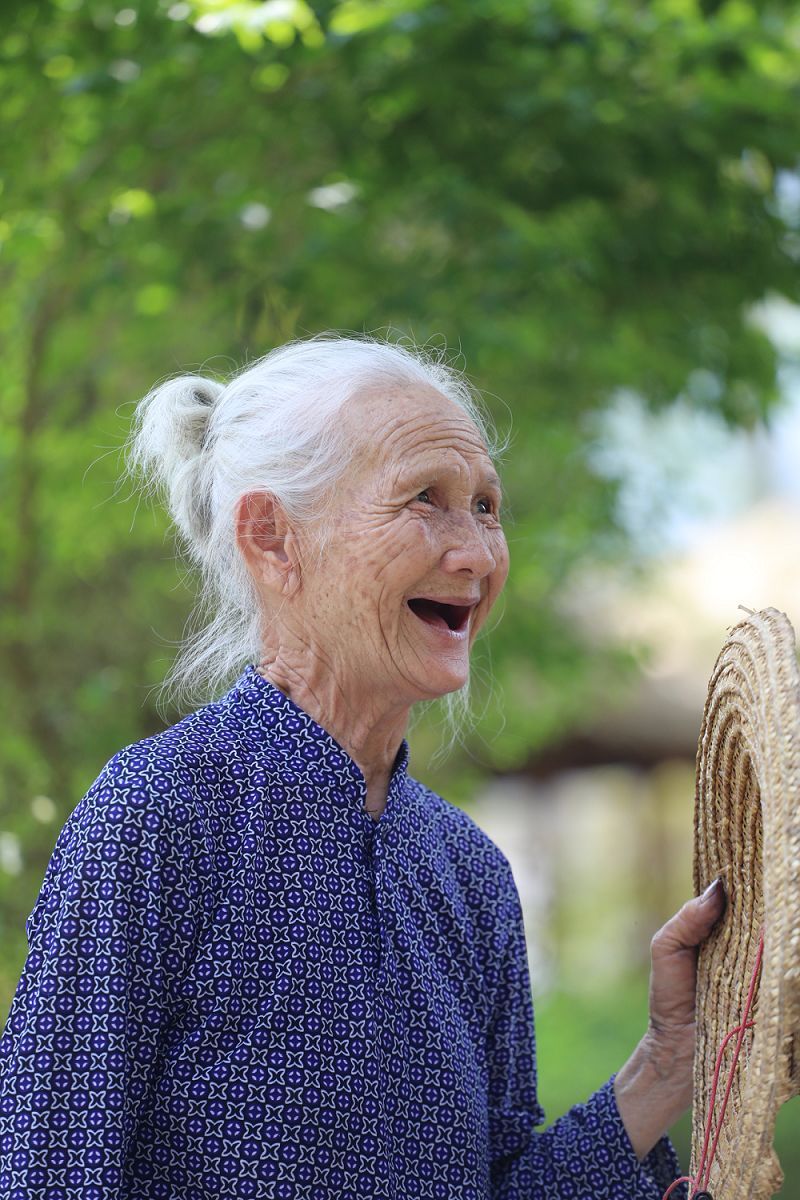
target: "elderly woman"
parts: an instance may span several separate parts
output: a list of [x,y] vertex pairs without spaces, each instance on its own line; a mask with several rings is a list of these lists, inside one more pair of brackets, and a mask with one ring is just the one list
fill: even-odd
[[491,438],[469,384],[442,361],[376,339],[323,336],[282,346],[222,385],[191,375],[154,388],[137,409],[130,463],[167,492],[173,517],[201,568],[213,619],[188,644],[172,680],[211,685],[213,698],[167,729],[121,749],[108,761],[61,829],[27,928],[29,952],[0,1045],[0,1194],[10,1200],[409,1200],[658,1198],[680,1171],[665,1131],[690,1103],[696,949],[725,902],[717,890],[685,904],[653,940],[649,1024],[630,1059],[586,1101],[539,1132],[532,1002],[519,897],[507,859],[467,814],[411,778],[404,734],[413,704],[458,693],[467,685],[471,648],[503,586],[509,566]]

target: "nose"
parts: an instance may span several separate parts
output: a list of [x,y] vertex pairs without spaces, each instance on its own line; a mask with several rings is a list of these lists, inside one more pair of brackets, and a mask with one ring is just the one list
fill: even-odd
[[451,519],[440,565],[445,572],[454,574],[464,572],[475,578],[482,579],[492,573],[497,567],[497,560],[488,543],[486,532],[476,521],[472,514],[451,514]]

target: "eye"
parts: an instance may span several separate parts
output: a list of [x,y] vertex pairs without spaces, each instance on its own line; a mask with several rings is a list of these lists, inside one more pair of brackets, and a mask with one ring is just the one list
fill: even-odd
[[493,515],[494,511],[494,507],[493,502],[488,498],[484,497],[477,500],[478,510],[481,514]]
[[415,496],[415,499],[420,501],[424,503],[431,503],[430,493],[430,489],[424,489]]

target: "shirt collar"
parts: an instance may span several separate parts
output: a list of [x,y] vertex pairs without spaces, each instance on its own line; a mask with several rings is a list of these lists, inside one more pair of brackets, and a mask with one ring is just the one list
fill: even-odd
[[280,767],[302,786],[325,792],[330,801],[343,801],[363,815],[363,819],[371,826],[391,823],[398,809],[402,809],[408,776],[409,746],[405,737],[401,742],[390,777],[386,807],[377,822],[364,809],[366,781],[359,766],[335,738],[274,684],[259,673],[254,663],[248,663],[231,689],[234,705],[238,705],[242,721],[259,740],[264,739],[268,752],[279,759]]

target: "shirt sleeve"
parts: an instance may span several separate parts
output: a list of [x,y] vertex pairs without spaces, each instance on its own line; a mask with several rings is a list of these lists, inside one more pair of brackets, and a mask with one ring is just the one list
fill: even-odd
[[155,770],[152,752],[145,756],[133,746],[118,752],[107,764],[68,818],[57,839],[38,898],[26,923],[28,952],[0,1043],[0,1195],[10,1200],[112,1200],[123,1193],[127,1150],[152,1087],[171,1011],[202,927],[211,864],[189,786],[173,769]]
[[[542,1132],[534,1129],[546,1118],[537,1101],[534,1016],[522,911],[515,883],[511,885],[508,912],[509,932],[495,989],[488,1035],[489,1077],[489,1107],[491,1200],[532,1200],[535,1196],[554,1200],[661,1200],[668,1186],[681,1175],[675,1149],[665,1135],[642,1161],[637,1158],[615,1102],[614,1075],[584,1103],[576,1105]],[[686,1200],[685,1190],[676,1189],[675,1200]]]

